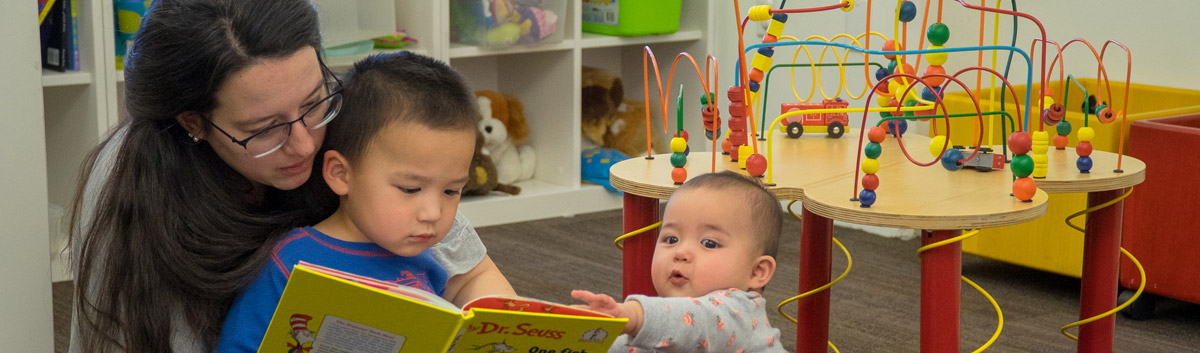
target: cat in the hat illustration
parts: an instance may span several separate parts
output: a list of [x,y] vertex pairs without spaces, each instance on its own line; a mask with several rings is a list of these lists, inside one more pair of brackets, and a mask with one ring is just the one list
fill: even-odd
[[311,344],[315,339],[315,333],[307,328],[307,322],[313,318],[307,315],[296,313],[291,316],[290,321],[292,328],[291,336],[296,340],[296,343],[288,343],[289,350],[286,353],[305,353],[313,348],[305,344]]

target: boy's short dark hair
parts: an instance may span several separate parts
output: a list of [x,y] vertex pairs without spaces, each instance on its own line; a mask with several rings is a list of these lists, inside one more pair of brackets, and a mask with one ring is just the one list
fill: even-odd
[[332,121],[327,132],[325,144],[329,149],[336,150],[352,162],[362,157],[376,134],[389,124],[415,122],[436,130],[461,130],[473,129],[477,126],[478,116],[475,97],[461,76],[445,63],[426,56],[405,51],[394,53],[373,55],[358,62],[344,76],[343,108],[338,117]]
[[773,259],[777,255],[782,229],[783,214],[779,201],[771,191],[759,180],[731,171],[724,171],[716,173],[706,173],[689,180],[679,187],[676,192],[693,189],[728,190],[740,192],[745,195],[745,206],[749,212],[749,216],[754,218],[754,227],[753,231],[757,238],[763,255],[770,255]]

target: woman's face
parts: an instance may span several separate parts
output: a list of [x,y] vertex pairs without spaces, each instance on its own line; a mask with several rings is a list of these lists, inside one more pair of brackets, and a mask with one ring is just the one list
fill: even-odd
[[[316,103],[327,96],[326,78],[313,48],[304,48],[285,58],[262,60],[229,76],[216,93],[217,108],[212,111],[210,121],[236,139],[243,140],[268,127],[296,120]],[[203,136],[197,136],[208,141],[216,153],[229,165],[248,179],[260,184],[283,190],[296,189],[310,177],[315,154],[323,142],[325,128],[309,129],[299,122],[291,125],[291,134],[279,149],[257,159],[243,147],[208,124]],[[308,114],[323,114],[314,111]]]

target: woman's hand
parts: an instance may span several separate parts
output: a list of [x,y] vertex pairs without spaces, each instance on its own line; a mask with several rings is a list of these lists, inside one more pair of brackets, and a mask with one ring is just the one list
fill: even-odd
[[611,296],[604,294],[597,294],[584,290],[572,290],[571,296],[588,304],[582,308],[602,313],[618,318],[627,318],[628,321],[624,330],[622,333],[634,336],[640,331],[643,319],[643,310],[640,304],[636,301],[630,301],[621,303],[617,303]]

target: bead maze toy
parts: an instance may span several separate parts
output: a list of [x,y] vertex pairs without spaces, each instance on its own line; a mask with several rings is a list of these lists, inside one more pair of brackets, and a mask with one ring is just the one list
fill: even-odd
[[[1080,141],[1074,148],[1073,168],[1083,175],[1099,167],[1092,158],[1094,130],[1088,125],[1126,119],[1132,53],[1126,46],[1109,39],[1098,52],[1086,39],[1074,38],[1061,45],[1050,39],[1037,17],[1021,12],[1002,8],[1000,0],[993,6],[967,4],[965,0],[953,0],[961,10],[953,15],[979,13],[980,39],[976,45],[950,41],[951,28],[942,21],[943,2],[896,0],[891,37],[872,30],[871,13],[873,0],[866,0],[866,29],[860,34],[794,36],[783,32],[790,16],[810,16],[842,9],[842,16],[855,16],[855,0],[846,0],[811,7],[785,8],[786,0],[777,7],[753,6],[743,18],[738,0],[733,1],[738,44],[734,83],[726,89],[728,120],[722,133],[717,90],[716,60],[709,56],[705,75],[688,53],[679,53],[671,67],[671,76],[680,57],[690,59],[704,88],[701,113],[706,138],[712,141],[713,172],[718,152],[750,175],[763,178],[772,187],[775,163],[804,164],[806,156],[790,156],[784,160],[773,159],[774,135],[785,135],[796,144],[813,143],[805,132],[825,132],[824,137],[840,138],[851,124],[849,113],[861,113],[857,159],[850,199],[863,208],[870,208],[886,196],[887,187],[881,189],[879,160],[887,137],[894,138],[907,163],[922,167],[939,165],[950,173],[966,167],[980,171],[1011,170],[1011,197],[1021,202],[1031,202],[1038,193],[1038,180],[1047,178],[1050,167],[1049,147],[1064,151],[1072,133]],[[1075,44],[1088,47],[1097,63],[1097,77],[1102,88],[1097,90],[1095,103],[1080,107],[1086,116],[1077,132],[1063,117],[1068,109],[1064,104],[1075,85],[1082,96],[1091,97],[1072,75],[1066,73],[1064,51]],[[682,86],[677,106],[677,127],[672,146],[671,180],[676,186],[687,180],[687,131],[683,131]],[[1125,98],[1116,106],[1103,60],[1110,44],[1126,52]],[[1011,44],[999,45],[999,17],[1036,24],[1039,34],[1028,51],[1016,47],[1015,28]],[[902,140],[910,120],[929,121],[931,161],[919,161],[910,155]],[[767,102],[772,73],[778,68],[789,68],[795,101],[779,103],[780,114],[769,120]],[[652,51],[646,46],[643,57],[644,88],[649,101],[649,66],[653,66],[658,84],[663,128],[668,130],[666,96]],[[1024,88],[1018,90],[1008,76],[1009,67],[998,71],[996,52],[1008,52],[1010,68],[1014,62],[1025,67]],[[943,101],[947,93],[961,89],[970,98],[974,109],[952,112]],[[947,71],[950,53],[976,53],[977,65]],[[770,22],[760,42],[747,45],[744,32],[748,22]],[[951,122],[967,117],[975,122],[974,137],[950,136]],[[812,87],[806,99],[796,92],[796,67],[809,68]],[[838,68],[838,90],[830,96],[823,86],[821,72],[826,67]],[[859,94],[848,84],[846,67],[861,66],[864,83]],[[922,34],[915,46],[909,42],[908,25],[917,20],[920,9]],[[1019,102],[1014,115],[995,107],[998,93],[1001,107],[1006,95]],[[994,15],[991,46],[984,43],[986,14]],[[788,48],[796,51],[791,63],[775,63],[775,55]],[[995,118],[1000,118],[1001,143],[997,149],[991,129]],[[1065,336],[1067,328],[1098,320],[1129,303],[1116,309],[1063,327]],[[1123,147],[1118,148],[1115,165],[1103,167],[1121,174]],[[976,97],[976,92],[982,92],[985,74],[990,81],[989,97]],[[868,129],[868,113],[879,113],[881,119]],[[977,232],[969,232],[932,247],[956,242]],[[992,65],[983,65],[984,52],[992,52]],[[976,74],[973,90],[965,81],[970,73]],[[862,62],[850,62],[851,52],[861,54]],[[971,144],[951,144],[951,139],[969,140]],[[834,62],[826,62],[826,51],[833,51]],[[822,48],[816,60],[809,47]],[[801,50],[807,54],[808,62],[798,61]],[[1049,81],[1058,65],[1058,82]],[[887,60],[886,65],[870,61],[879,57]],[[930,9],[936,9],[936,16],[930,25]],[[863,107],[860,102],[873,102],[876,107]],[[822,100],[812,100],[819,89]],[[995,334],[981,349],[995,341]]]

